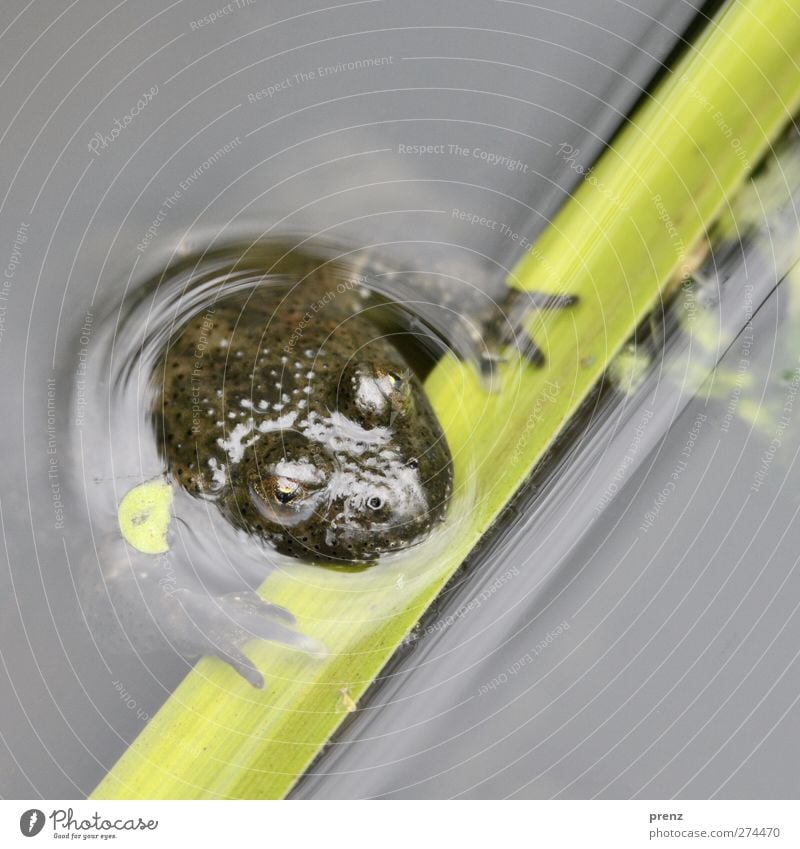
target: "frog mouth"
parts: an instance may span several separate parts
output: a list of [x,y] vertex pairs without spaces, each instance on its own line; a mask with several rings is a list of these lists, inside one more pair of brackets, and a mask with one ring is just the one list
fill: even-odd
[[348,571],[357,568],[374,565],[383,557],[412,547],[422,542],[429,535],[421,529],[415,536],[391,539],[381,542],[376,540],[374,534],[351,535],[345,536],[332,533],[322,546],[308,549],[309,558],[320,565],[330,568],[338,568]]
[[426,510],[412,516],[396,517],[367,527],[353,522],[343,523],[334,518],[326,528],[319,554],[337,559],[373,559],[414,546],[426,538],[433,523]]
[[342,521],[342,510],[326,511],[317,509],[306,521],[271,523],[271,530],[267,532],[270,542],[279,551],[290,556],[328,566],[347,568],[366,563],[375,563],[383,556],[402,551],[423,541],[428,535],[438,516],[431,518],[425,512],[403,520],[391,519],[372,526],[357,520]]

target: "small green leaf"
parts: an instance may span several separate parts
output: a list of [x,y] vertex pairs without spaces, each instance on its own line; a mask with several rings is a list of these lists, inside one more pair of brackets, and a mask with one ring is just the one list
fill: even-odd
[[169,549],[168,539],[167,535],[171,519],[171,509],[173,494],[172,486],[163,481],[149,481],[130,490],[123,498],[118,509],[118,521],[123,538],[134,548],[145,554],[157,554],[166,553]]

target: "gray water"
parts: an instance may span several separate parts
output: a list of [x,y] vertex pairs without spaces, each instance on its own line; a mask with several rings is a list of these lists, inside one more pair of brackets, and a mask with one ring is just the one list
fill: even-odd
[[[172,252],[185,253],[221,235],[304,231],[364,246],[403,264],[452,268],[480,286],[497,281],[520,250],[520,236],[534,237],[580,178],[574,166],[590,164],[692,17],[692,4],[642,1],[635,10],[614,0],[529,5],[499,2],[369,2],[322,6],[256,0],[201,26],[216,4],[129,2],[114,7],[91,0],[54,10],[7,2],[0,62],[4,108],[0,228],[7,308],[0,343],[3,443],[0,733],[0,793],[7,797],[78,797],[89,792],[187,671],[186,660],[168,654],[106,668],[81,615],[68,540],[89,534],[62,495],[68,478],[65,431],[53,412],[79,415],[69,401],[81,327],[90,346],[100,303],[156,270]],[[756,427],[700,394],[584,534],[569,526],[571,502],[552,482],[525,525],[500,539],[445,599],[422,639],[393,666],[390,680],[358,712],[297,793],[312,796],[796,796],[797,727],[795,474],[796,435]],[[755,314],[747,368],[757,381],[787,366],[778,354],[791,332],[785,285]],[[689,463],[646,531],[639,530],[694,432]],[[576,546],[553,566],[546,555],[567,527]],[[546,496],[552,536],[537,523]],[[471,224],[457,216],[463,210],[497,224]],[[483,593],[485,599],[462,616],[458,606]],[[736,371],[742,340],[722,365]],[[566,453],[563,474],[583,455]]]

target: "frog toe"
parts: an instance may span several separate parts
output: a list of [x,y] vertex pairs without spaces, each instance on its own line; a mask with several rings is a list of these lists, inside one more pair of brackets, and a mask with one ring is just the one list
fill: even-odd
[[244,592],[242,593],[236,593],[223,597],[226,600],[231,602],[243,612],[248,611],[252,614],[257,616],[274,617],[290,624],[296,624],[296,617],[287,609],[279,605],[273,604],[265,601],[256,592]]
[[490,341],[496,351],[511,347],[525,360],[530,364],[537,367],[543,366],[546,361],[545,354],[527,330],[531,314],[545,310],[569,308],[580,301],[576,295],[510,290],[501,308],[501,316],[490,328]]
[[529,305],[529,309],[537,310],[560,309],[573,306],[579,302],[578,296],[570,294],[555,294],[543,292],[532,291],[526,293],[528,298]]
[[250,684],[257,689],[264,689],[264,678],[253,662],[232,642],[226,641],[214,648],[213,655],[229,665]]
[[327,649],[320,641],[285,626],[269,615],[247,612],[237,618],[242,640],[254,638],[280,643],[304,652],[318,659],[324,659],[327,655]]
[[526,336],[520,343],[520,352],[527,362],[536,367],[542,367],[546,360],[544,354],[532,337]]
[[491,394],[495,394],[499,392],[501,387],[501,382],[499,376],[499,367],[501,363],[506,362],[506,359],[495,352],[487,350],[481,354],[479,361],[479,378],[484,391]]

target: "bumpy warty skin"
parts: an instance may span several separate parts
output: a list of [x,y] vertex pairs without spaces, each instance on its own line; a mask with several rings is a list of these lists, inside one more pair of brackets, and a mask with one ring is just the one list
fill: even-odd
[[219,298],[174,333],[152,377],[157,388],[154,417],[159,442],[170,476],[190,494],[211,500],[232,524],[257,536],[283,554],[315,560],[366,562],[421,541],[444,515],[452,487],[452,460],[443,432],[416,375],[377,318],[384,305],[353,278],[323,265],[279,286],[271,282]]

